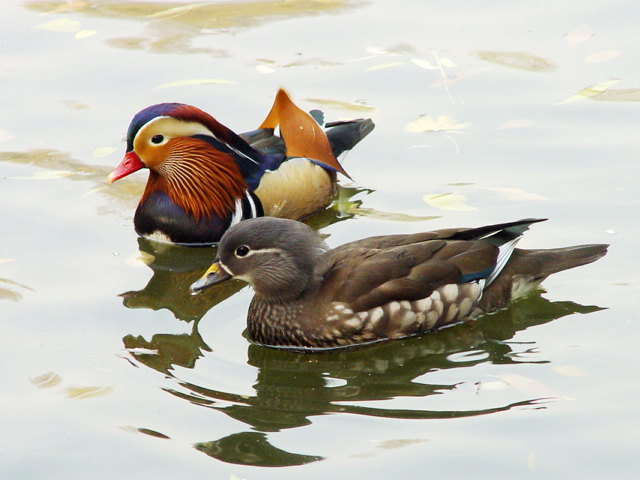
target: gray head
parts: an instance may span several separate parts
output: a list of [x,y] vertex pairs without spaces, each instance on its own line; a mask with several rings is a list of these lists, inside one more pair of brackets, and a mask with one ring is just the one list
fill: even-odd
[[269,301],[289,301],[298,297],[307,289],[314,276],[314,265],[317,258],[329,248],[317,233],[305,224],[292,220],[269,217],[261,217],[240,222],[225,233],[220,241],[217,258],[220,268],[233,277],[246,281],[253,286],[257,296]]

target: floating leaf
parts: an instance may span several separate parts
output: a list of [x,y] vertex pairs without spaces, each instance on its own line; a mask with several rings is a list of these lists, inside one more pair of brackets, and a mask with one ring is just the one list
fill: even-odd
[[409,132],[427,132],[431,131],[435,132],[442,131],[446,131],[461,130],[466,128],[472,124],[468,123],[461,123],[449,115],[441,115],[435,118],[428,115],[422,115],[417,119],[409,123],[405,126],[405,130]]
[[43,374],[36,377],[30,378],[31,382],[40,388],[51,388],[61,383],[62,379],[57,373],[53,372],[48,372]]
[[422,68],[429,70],[439,70],[440,66],[434,65],[430,62],[426,60],[414,58],[410,60],[416,65]]
[[541,201],[548,200],[548,198],[540,194],[529,192],[523,190],[518,188],[500,187],[484,187],[484,189],[497,193],[502,196],[510,200],[517,201]]
[[439,209],[453,211],[472,211],[477,210],[477,208],[470,206],[466,203],[467,200],[465,196],[459,194],[447,193],[440,194],[428,194],[423,196],[423,200],[429,205]]
[[47,180],[51,179],[62,178],[74,175],[74,172],[68,171],[61,171],[51,170],[49,171],[40,171],[34,172],[32,176],[22,176],[6,177],[13,180]]
[[527,52],[507,51],[478,51],[474,53],[482,60],[512,68],[538,72],[547,72],[552,71],[556,68],[553,63],[546,59]]
[[595,32],[588,25],[584,25],[566,33],[564,36],[566,42],[571,45],[574,45],[586,42],[593,36]]
[[79,21],[68,18],[58,18],[60,19],[53,20],[37,26],[34,28],[52,31],[65,32],[73,32],[77,31],[81,29],[81,24]]
[[530,127],[535,124],[532,120],[522,119],[515,119],[517,120],[512,120],[504,123],[498,127],[501,130]]
[[22,298],[22,294],[11,289],[7,288],[0,287],[0,300],[9,300],[15,302],[19,302]]
[[621,55],[621,50],[609,50],[605,51],[596,52],[587,56],[585,59],[585,62],[590,63],[598,63],[608,61],[616,58]]
[[556,373],[564,376],[573,377],[585,377],[589,376],[589,372],[582,368],[576,366],[570,365],[557,365],[551,368]]
[[262,64],[256,66],[256,70],[260,73],[266,74],[273,73],[276,71],[275,69],[269,66]]
[[405,62],[388,62],[390,63],[381,64],[373,66],[367,68],[366,71],[373,71],[385,69],[394,68],[400,66],[405,65]]
[[103,158],[111,154],[117,150],[116,148],[110,147],[98,147],[93,150],[92,154],[94,158]]
[[170,439],[170,437],[160,432],[151,429],[145,428],[138,428],[139,433],[145,434],[154,437],[164,439]]
[[379,47],[374,46],[372,47],[367,47],[366,50],[368,52],[375,55],[386,55],[390,53],[390,52],[386,50]]
[[569,103],[582,100],[600,95],[605,92],[611,87],[619,83],[620,79],[609,79],[594,85],[589,86],[581,90],[570,97],[558,103],[558,105]]
[[351,102],[336,100],[317,98],[307,98],[306,101],[318,104],[320,104],[343,109],[351,111],[355,111],[370,112],[375,110],[375,107],[363,104],[364,103]]
[[87,38],[92,36],[98,33],[97,31],[93,30],[84,29],[79,31],[75,34],[74,38],[78,40]]
[[438,57],[438,60],[441,66],[449,68],[455,68],[457,65],[450,59],[446,57]]
[[293,68],[305,66],[326,67],[341,65],[343,63],[318,57],[314,57],[310,58],[301,58],[290,62],[286,64],[280,65],[283,68]]
[[361,216],[383,220],[386,220],[402,222],[417,222],[441,218],[437,216],[416,216],[408,214],[382,211],[371,208],[366,208],[356,207],[354,208],[349,208],[344,212],[355,214]]
[[[12,289],[8,288],[0,288],[0,300],[6,300],[19,301],[22,299],[22,295]],[[0,283],[12,286],[13,287],[18,287],[26,290],[33,291],[33,289],[27,286],[6,278],[0,278]],[[8,261],[12,261],[10,258]]]
[[188,86],[193,85],[216,84],[234,84],[238,82],[222,79],[202,78],[204,79],[190,79],[177,81],[164,84],[158,86],[153,89],[155,90],[162,89],[171,87]]
[[640,89],[636,88],[630,88],[626,89],[609,89],[604,92],[595,96],[591,97],[592,100],[601,101],[631,101],[636,102],[640,101]]
[[424,439],[393,439],[389,440],[381,441],[378,444],[378,448],[388,450],[392,450],[405,447],[411,445],[422,443],[424,443],[427,441]]
[[73,100],[64,100],[62,103],[67,107],[74,110],[81,110],[88,109],[91,108],[87,105],[83,103]]
[[68,398],[75,399],[79,400],[104,396],[109,394],[114,391],[114,387],[104,386],[89,386],[85,387],[70,387],[66,389],[66,394]]
[[357,194],[365,191],[371,193],[370,191],[348,187],[341,187],[338,191],[336,198],[331,208],[339,212],[340,216],[351,215],[357,215],[367,217],[394,221],[413,222],[429,220],[439,218],[435,216],[418,216],[402,213],[381,211],[371,208],[361,208],[362,201],[351,199]]

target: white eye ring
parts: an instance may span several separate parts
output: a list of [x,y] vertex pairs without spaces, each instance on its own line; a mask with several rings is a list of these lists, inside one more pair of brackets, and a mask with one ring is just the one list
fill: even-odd
[[155,134],[157,135],[153,135],[150,140],[150,143],[154,145],[158,145],[162,144],[166,142],[166,138],[164,135],[160,134]]
[[251,249],[246,245],[240,245],[235,249],[234,253],[236,257],[241,258],[246,256],[250,253]]

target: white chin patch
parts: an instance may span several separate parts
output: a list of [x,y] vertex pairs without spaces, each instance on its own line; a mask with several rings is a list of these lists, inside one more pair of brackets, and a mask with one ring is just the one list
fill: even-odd
[[165,234],[159,231],[154,231],[154,232],[148,235],[143,236],[150,240],[161,243],[174,244],[174,242]]
[[[236,276],[233,276],[234,279],[241,280],[249,284],[253,284],[252,279],[249,275],[240,275]],[[231,275],[233,275],[232,273]]]

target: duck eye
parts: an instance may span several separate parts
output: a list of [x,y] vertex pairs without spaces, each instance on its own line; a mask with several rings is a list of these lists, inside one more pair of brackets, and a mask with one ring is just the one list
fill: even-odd
[[243,257],[247,255],[250,251],[250,248],[246,245],[241,245],[237,247],[235,251],[235,255],[238,257]]
[[161,144],[164,140],[164,136],[160,134],[156,134],[151,138],[151,142],[154,144]]

